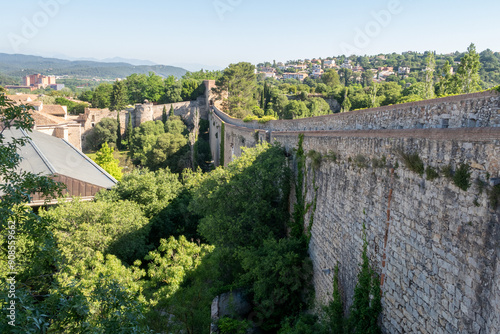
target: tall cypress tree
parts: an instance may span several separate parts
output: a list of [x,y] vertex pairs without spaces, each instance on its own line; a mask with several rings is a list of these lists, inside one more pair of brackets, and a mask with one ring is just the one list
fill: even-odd
[[162,121],[164,125],[167,123],[167,119],[168,119],[167,117],[166,106],[163,107],[162,116]]
[[174,116],[174,109],[172,104],[169,112],[169,117],[170,117]]
[[266,87],[266,83],[264,83],[263,90],[261,96],[260,105],[261,109],[265,110],[265,103]]
[[120,150],[122,149],[122,145],[121,128],[120,117],[120,113],[121,112],[117,111],[117,124],[118,122],[117,131],[117,135],[116,146],[118,150]]

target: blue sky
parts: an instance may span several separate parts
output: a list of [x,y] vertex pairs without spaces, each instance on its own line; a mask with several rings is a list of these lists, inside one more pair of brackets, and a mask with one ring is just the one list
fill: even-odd
[[284,61],[292,59],[336,56],[344,53],[371,54],[394,52],[435,50],[440,53],[464,51],[472,41],[480,51],[488,48],[500,52],[500,43],[497,17],[500,10],[500,1],[484,0],[469,1],[365,0],[352,1],[300,0],[278,1],[266,0],[198,0],[180,1],[158,0],[140,1],[114,0],[21,0],[2,3],[0,26],[0,52],[76,58],[95,58],[99,59],[116,57],[144,59],[163,64],[201,64],[225,67],[230,63],[245,61],[256,63],[268,60]]

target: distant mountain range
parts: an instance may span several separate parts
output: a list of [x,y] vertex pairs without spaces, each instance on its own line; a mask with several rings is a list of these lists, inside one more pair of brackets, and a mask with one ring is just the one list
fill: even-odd
[[134,73],[143,74],[147,74],[153,72],[160,76],[167,77],[171,75],[181,78],[188,70],[180,67],[161,65],[135,65],[124,62],[118,62],[127,59],[115,58],[109,59],[109,62],[82,60],[73,61],[35,56],[16,54],[10,54],[0,53],[0,74],[10,77],[20,78],[30,74],[39,73],[45,75],[54,75],[59,76],[64,75],[68,75],[80,78],[95,78],[107,79],[124,78]]

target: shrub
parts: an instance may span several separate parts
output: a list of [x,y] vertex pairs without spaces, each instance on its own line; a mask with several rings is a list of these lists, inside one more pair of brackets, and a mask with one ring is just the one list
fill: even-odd
[[425,171],[424,164],[418,153],[406,153],[401,151],[399,153],[405,164],[407,168],[416,173],[420,175],[423,175],[424,171]]
[[442,172],[444,177],[451,179],[453,178],[453,169],[451,165],[452,164],[446,165],[448,166],[443,167]]
[[425,171],[426,175],[426,179],[429,180],[433,180],[439,177],[439,176],[438,172],[433,168],[434,167],[428,166]]
[[322,161],[322,154],[314,150],[310,150],[307,155],[311,160],[311,164],[312,168],[316,170],[320,165]]
[[500,185],[495,185],[489,193],[489,199],[492,209],[496,210],[500,204]]
[[337,160],[337,154],[335,152],[331,151],[330,151],[323,157],[334,162],[338,161]]
[[220,319],[217,325],[221,334],[243,334],[247,333],[247,330],[250,329],[250,324],[248,320],[238,320],[227,317],[223,317],[225,318]]
[[385,156],[381,156],[383,157],[380,159],[375,158],[372,160],[372,164],[373,168],[384,168],[386,165],[387,161]]
[[456,171],[454,175],[453,176],[453,182],[456,186],[465,191],[469,188],[471,184],[470,181],[471,172],[470,171],[470,166],[462,163]]
[[368,159],[364,156],[360,154],[359,154],[354,158],[354,162],[358,168],[363,168],[367,167]]
[[246,116],[243,120],[245,122],[250,122],[256,120],[260,119],[259,118],[258,116],[254,115],[250,115]]
[[276,118],[272,116],[265,116],[263,117],[258,119],[258,122],[261,123],[267,123],[267,122],[272,120],[276,120]]

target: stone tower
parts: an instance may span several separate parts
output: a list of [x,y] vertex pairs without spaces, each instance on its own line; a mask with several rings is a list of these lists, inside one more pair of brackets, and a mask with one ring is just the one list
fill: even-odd
[[151,103],[147,100],[145,100],[143,104],[136,104],[135,107],[135,114],[134,127],[138,127],[141,124],[147,121],[151,121],[154,119],[153,116],[153,103]]

